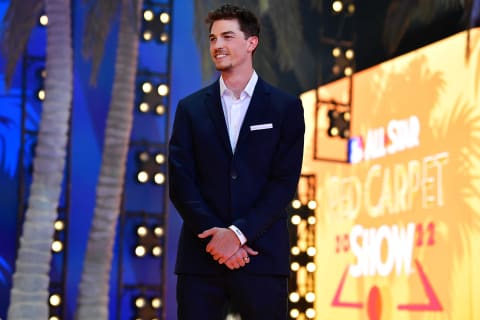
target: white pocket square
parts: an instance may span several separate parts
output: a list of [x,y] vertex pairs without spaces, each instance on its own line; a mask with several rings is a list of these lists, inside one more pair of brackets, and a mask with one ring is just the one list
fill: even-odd
[[271,123],[264,123],[266,124],[251,125],[250,127],[250,131],[262,130],[269,129],[273,128],[273,124]]

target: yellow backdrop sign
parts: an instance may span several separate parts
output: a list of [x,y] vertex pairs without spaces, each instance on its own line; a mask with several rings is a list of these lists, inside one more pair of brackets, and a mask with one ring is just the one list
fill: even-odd
[[[303,173],[315,176],[317,206],[315,293],[316,318],[324,320],[368,320],[439,319],[469,320],[480,319],[480,157],[480,29],[473,29],[468,46],[466,32],[451,37],[354,75],[351,108],[351,140],[325,137],[326,106],[316,100],[344,102],[348,101],[349,80],[343,79],[302,95],[307,122],[306,143]],[[319,155],[338,153],[338,159],[348,158],[350,163],[335,162]]]

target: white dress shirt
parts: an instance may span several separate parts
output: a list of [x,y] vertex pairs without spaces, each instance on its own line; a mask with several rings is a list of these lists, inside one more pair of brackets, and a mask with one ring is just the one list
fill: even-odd
[[232,152],[235,152],[235,150],[239,134],[243,121],[252,97],[255,86],[258,80],[258,74],[254,71],[248,83],[241,93],[239,99],[236,98],[232,90],[228,89],[222,77],[220,77],[220,93],[222,102],[222,106],[224,114],[229,135]]
[[[220,77],[220,92],[223,110],[230,141],[232,152],[235,152],[237,142],[241,127],[250,103],[258,78],[258,74],[254,71],[249,81],[246,86],[242,91],[239,98],[237,100],[232,90],[228,89],[222,77]],[[228,228],[233,231],[238,238],[241,245],[245,244],[247,240],[243,233],[234,225],[232,225]]]

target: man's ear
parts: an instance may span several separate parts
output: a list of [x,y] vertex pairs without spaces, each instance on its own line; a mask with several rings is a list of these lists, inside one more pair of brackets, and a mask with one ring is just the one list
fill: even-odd
[[258,38],[257,36],[251,36],[247,39],[248,43],[248,48],[249,52],[252,52],[257,48],[259,39]]

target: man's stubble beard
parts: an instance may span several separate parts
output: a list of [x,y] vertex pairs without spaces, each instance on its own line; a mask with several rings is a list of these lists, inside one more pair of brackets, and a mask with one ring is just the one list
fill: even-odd
[[221,66],[215,65],[216,69],[216,70],[221,72],[231,70],[233,68],[233,64],[230,64],[226,66]]

